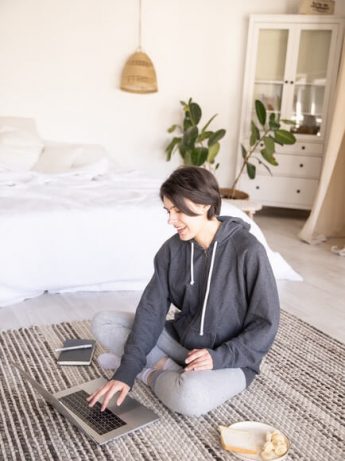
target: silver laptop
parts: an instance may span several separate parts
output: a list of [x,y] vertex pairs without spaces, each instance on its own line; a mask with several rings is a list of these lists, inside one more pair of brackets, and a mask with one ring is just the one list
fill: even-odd
[[29,382],[32,386],[43,398],[72,423],[85,433],[97,443],[101,445],[123,435],[145,426],[159,419],[159,417],[152,411],[146,408],[136,400],[127,396],[124,402],[119,406],[116,405],[116,395],[111,399],[107,409],[103,412],[100,411],[102,403],[98,402],[91,409],[85,399],[108,380],[102,377],[90,381],[53,394],[49,392],[32,378],[27,372],[20,368],[17,364],[10,362],[10,364],[18,370],[24,381]]

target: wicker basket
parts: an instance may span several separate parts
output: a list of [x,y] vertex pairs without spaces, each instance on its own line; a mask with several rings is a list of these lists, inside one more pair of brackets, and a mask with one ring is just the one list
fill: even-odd
[[334,14],[335,0],[301,0],[299,5],[298,14]]
[[136,93],[150,93],[157,92],[158,90],[156,74],[152,61],[147,54],[141,51],[137,51],[130,56],[127,61],[122,72],[120,88],[125,91]]

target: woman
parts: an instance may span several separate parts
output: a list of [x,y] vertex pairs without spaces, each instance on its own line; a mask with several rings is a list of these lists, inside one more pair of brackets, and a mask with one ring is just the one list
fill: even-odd
[[[178,233],[166,241],[155,256],[154,273],[141,298],[135,316],[127,313],[106,312],[97,314],[93,321],[93,332],[100,342],[118,356],[122,356],[121,362],[112,379],[88,398],[90,407],[103,395],[102,411],[106,408],[111,397],[118,392],[117,405],[122,403],[137,377],[149,385],[160,400],[173,411],[192,416],[204,414],[245,389],[259,371],[260,363],[272,344],[277,331],[279,318],[279,301],[274,277],[264,248],[248,230],[250,226],[238,218],[219,217],[221,202],[217,181],[209,171],[196,167],[182,167],[173,172],[160,188],[160,196],[169,217],[168,221]],[[165,320],[171,303],[179,310],[173,320]]]

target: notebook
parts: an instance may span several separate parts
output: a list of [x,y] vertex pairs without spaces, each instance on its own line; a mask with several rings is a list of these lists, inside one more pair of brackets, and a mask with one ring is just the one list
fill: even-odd
[[95,351],[96,341],[92,339],[68,339],[64,341],[62,348],[71,347],[86,345],[92,345],[92,347],[88,348],[72,350],[62,351],[57,359],[57,363],[61,365],[90,365]]
[[159,418],[153,411],[145,407],[133,398],[127,395],[125,401],[119,406],[116,405],[117,393],[113,396],[108,405],[108,409],[103,412],[100,411],[101,407],[101,403],[97,402],[94,407],[90,408],[85,398],[109,381],[103,377],[97,378],[58,392],[53,394],[46,390],[43,386],[33,379],[29,373],[21,368],[15,363],[9,362],[11,366],[17,370],[21,376],[25,386],[30,383],[35,391],[37,391],[42,397],[68,420],[86,434],[97,443],[101,445],[157,421]]

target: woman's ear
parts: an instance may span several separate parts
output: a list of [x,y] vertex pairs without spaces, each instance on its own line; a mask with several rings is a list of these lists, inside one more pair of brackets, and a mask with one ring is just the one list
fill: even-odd
[[203,206],[202,204],[203,210],[203,212],[205,213],[209,212],[208,211],[211,207],[211,205],[208,205],[204,204]]

